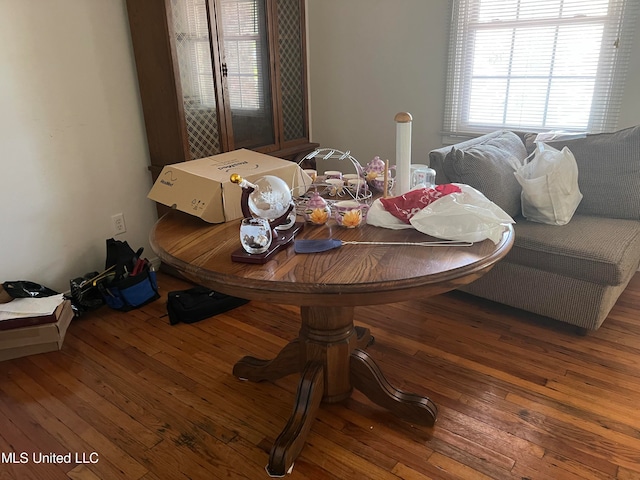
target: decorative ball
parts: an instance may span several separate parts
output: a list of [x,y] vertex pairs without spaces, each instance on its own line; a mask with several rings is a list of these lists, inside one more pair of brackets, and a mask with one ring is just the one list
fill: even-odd
[[267,175],[257,180],[254,184],[257,188],[249,195],[249,209],[254,215],[271,220],[275,219],[285,214],[292,201],[292,196],[289,187],[285,181],[278,177],[270,175]]

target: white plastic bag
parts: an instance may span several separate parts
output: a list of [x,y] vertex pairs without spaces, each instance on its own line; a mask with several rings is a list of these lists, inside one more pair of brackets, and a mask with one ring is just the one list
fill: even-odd
[[391,229],[401,229],[414,228],[413,226],[404,222],[387,211],[382,204],[379,199],[376,199],[371,206],[367,214],[366,220],[369,225]]
[[521,202],[523,216],[529,220],[552,225],[564,225],[569,222],[583,197],[578,187],[578,168],[575,158],[570,150],[566,146],[560,151],[539,141],[533,154],[524,161],[529,161],[518,168],[514,174],[522,187]]
[[456,184],[463,192],[446,195],[427,206],[413,216],[410,220],[412,226],[423,233],[442,239],[472,242],[478,242],[489,238],[495,245],[499,242],[508,225],[516,222],[503,210],[485,197],[482,193],[466,184]]
[[455,183],[462,191],[458,193],[451,193],[440,198],[417,212],[410,220],[410,224],[406,224],[384,209],[380,201],[376,200],[371,207],[367,216],[367,224],[392,229],[414,228],[421,232],[441,239],[474,242],[490,239],[497,244],[508,224],[514,223],[513,219],[494,203],[490,201],[479,191],[467,185]]

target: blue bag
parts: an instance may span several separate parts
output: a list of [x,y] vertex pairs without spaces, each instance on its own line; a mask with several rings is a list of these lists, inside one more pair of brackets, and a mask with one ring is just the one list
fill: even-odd
[[145,305],[159,298],[156,274],[150,262],[145,258],[141,258],[142,248],[135,252],[131,249],[126,241],[120,241],[112,239],[107,239],[107,258],[104,269],[114,271],[113,275],[106,276],[104,281],[100,282],[98,286],[106,304],[112,308],[123,311],[128,311]]

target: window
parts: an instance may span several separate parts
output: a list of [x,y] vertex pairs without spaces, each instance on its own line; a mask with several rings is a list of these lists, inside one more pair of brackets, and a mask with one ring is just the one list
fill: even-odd
[[[220,0],[225,59],[224,66],[227,79],[229,102],[232,110],[263,110],[265,101],[263,89],[268,82],[263,64],[267,49],[266,30],[260,20],[265,18],[264,3],[257,0]],[[177,46],[179,53],[181,81],[185,94],[193,105],[200,107],[215,107],[215,93],[209,32],[209,19],[206,0],[173,0],[172,6],[177,33]]]
[[221,0],[226,63],[228,67],[227,80],[230,104],[233,110],[264,110],[264,97],[262,89],[269,83],[265,79],[265,66],[262,59],[266,57],[266,31],[261,24],[260,20],[265,18],[265,13],[261,10],[265,3],[254,0]]
[[454,0],[453,4],[444,127],[445,135],[478,134],[501,128],[535,131],[556,130],[602,132],[614,129],[616,125],[630,53],[638,2],[634,0]]

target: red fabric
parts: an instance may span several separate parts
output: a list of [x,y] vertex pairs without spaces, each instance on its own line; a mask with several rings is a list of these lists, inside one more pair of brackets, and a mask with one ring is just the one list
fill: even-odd
[[394,197],[382,198],[380,200],[384,208],[390,213],[401,220],[405,223],[409,224],[411,218],[420,210],[434,201],[448,194],[462,192],[458,186],[451,184],[436,185],[434,188],[424,188],[412,190],[403,195]]

